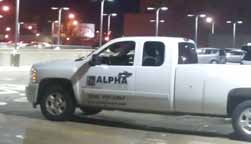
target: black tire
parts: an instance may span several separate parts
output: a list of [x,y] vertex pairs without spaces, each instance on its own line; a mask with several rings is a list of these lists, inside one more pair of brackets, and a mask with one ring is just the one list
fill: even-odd
[[98,108],[84,107],[80,107],[80,109],[83,113],[85,115],[94,115],[100,113],[102,110]]
[[[44,93],[42,95],[42,99],[40,105],[41,111],[45,118],[52,121],[66,121],[71,119],[75,110],[76,104],[73,98],[73,94],[72,94],[71,90],[59,85],[49,85],[44,89]],[[60,113],[56,115],[49,111],[50,108],[47,108],[46,104],[49,104],[49,96],[51,96],[54,94],[61,94],[62,99],[65,106],[61,113]],[[55,105],[56,101],[54,104],[50,103],[50,105]],[[59,106],[61,110],[61,108],[62,107],[57,105],[58,108]],[[54,100],[55,102],[55,99]]]
[[[251,130],[250,128],[250,133],[246,132],[245,131],[240,124],[240,120],[243,119],[245,119],[245,115],[243,115],[243,112],[248,111],[249,113],[249,110],[251,115],[251,100],[247,100],[249,101],[245,101],[239,104],[234,110],[232,116],[232,124],[236,135],[243,139],[244,140],[251,141]],[[250,124],[251,126],[251,117],[247,118],[246,116],[246,118],[248,121],[248,125]]]

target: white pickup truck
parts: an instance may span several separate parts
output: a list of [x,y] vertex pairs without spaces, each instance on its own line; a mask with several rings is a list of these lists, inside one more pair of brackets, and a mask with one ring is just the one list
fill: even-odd
[[202,65],[197,63],[196,47],[193,41],[183,38],[159,37],[125,37],[112,40],[85,58],[81,58],[76,60],[54,61],[44,63],[36,64],[32,66],[30,82],[26,89],[26,93],[29,101],[33,104],[34,108],[39,104],[43,114],[47,119],[57,121],[68,120],[74,112],[75,108],[80,108],[85,114],[95,114],[103,110],[118,110],[136,112],[164,114],[183,114],[230,117],[232,118],[233,127],[237,134],[246,140],[251,140],[251,66],[236,65],[218,65],[208,64]]

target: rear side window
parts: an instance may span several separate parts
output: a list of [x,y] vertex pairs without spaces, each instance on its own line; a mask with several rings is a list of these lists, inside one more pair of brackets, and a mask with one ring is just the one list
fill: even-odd
[[235,51],[231,51],[230,54],[233,55],[240,56],[238,55],[243,55],[243,53],[241,52]]
[[226,56],[225,50],[219,50],[219,56]]
[[143,57],[142,66],[161,66],[164,62],[164,57],[165,45],[161,42],[146,42],[144,45],[143,53]]
[[195,46],[194,44],[185,42],[181,42],[180,44],[179,42],[179,56],[178,63],[181,64],[193,64],[198,63],[198,59]]
[[213,54],[213,51],[211,50],[205,50],[205,54]]

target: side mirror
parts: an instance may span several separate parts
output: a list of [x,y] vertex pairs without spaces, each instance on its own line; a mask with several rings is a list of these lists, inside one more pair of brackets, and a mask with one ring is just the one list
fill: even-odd
[[91,66],[95,66],[96,64],[97,55],[94,54],[89,62],[90,67]]

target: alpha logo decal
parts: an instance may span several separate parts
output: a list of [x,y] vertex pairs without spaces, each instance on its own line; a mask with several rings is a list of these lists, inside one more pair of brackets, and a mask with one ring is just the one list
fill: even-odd
[[94,76],[88,76],[87,79],[87,85],[90,86],[95,86],[96,81],[96,77]]
[[128,84],[127,79],[127,77],[117,77],[107,76],[109,77],[105,76],[88,76],[87,79],[87,85],[90,86],[95,86],[97,84],[123,84],[127,85]]

